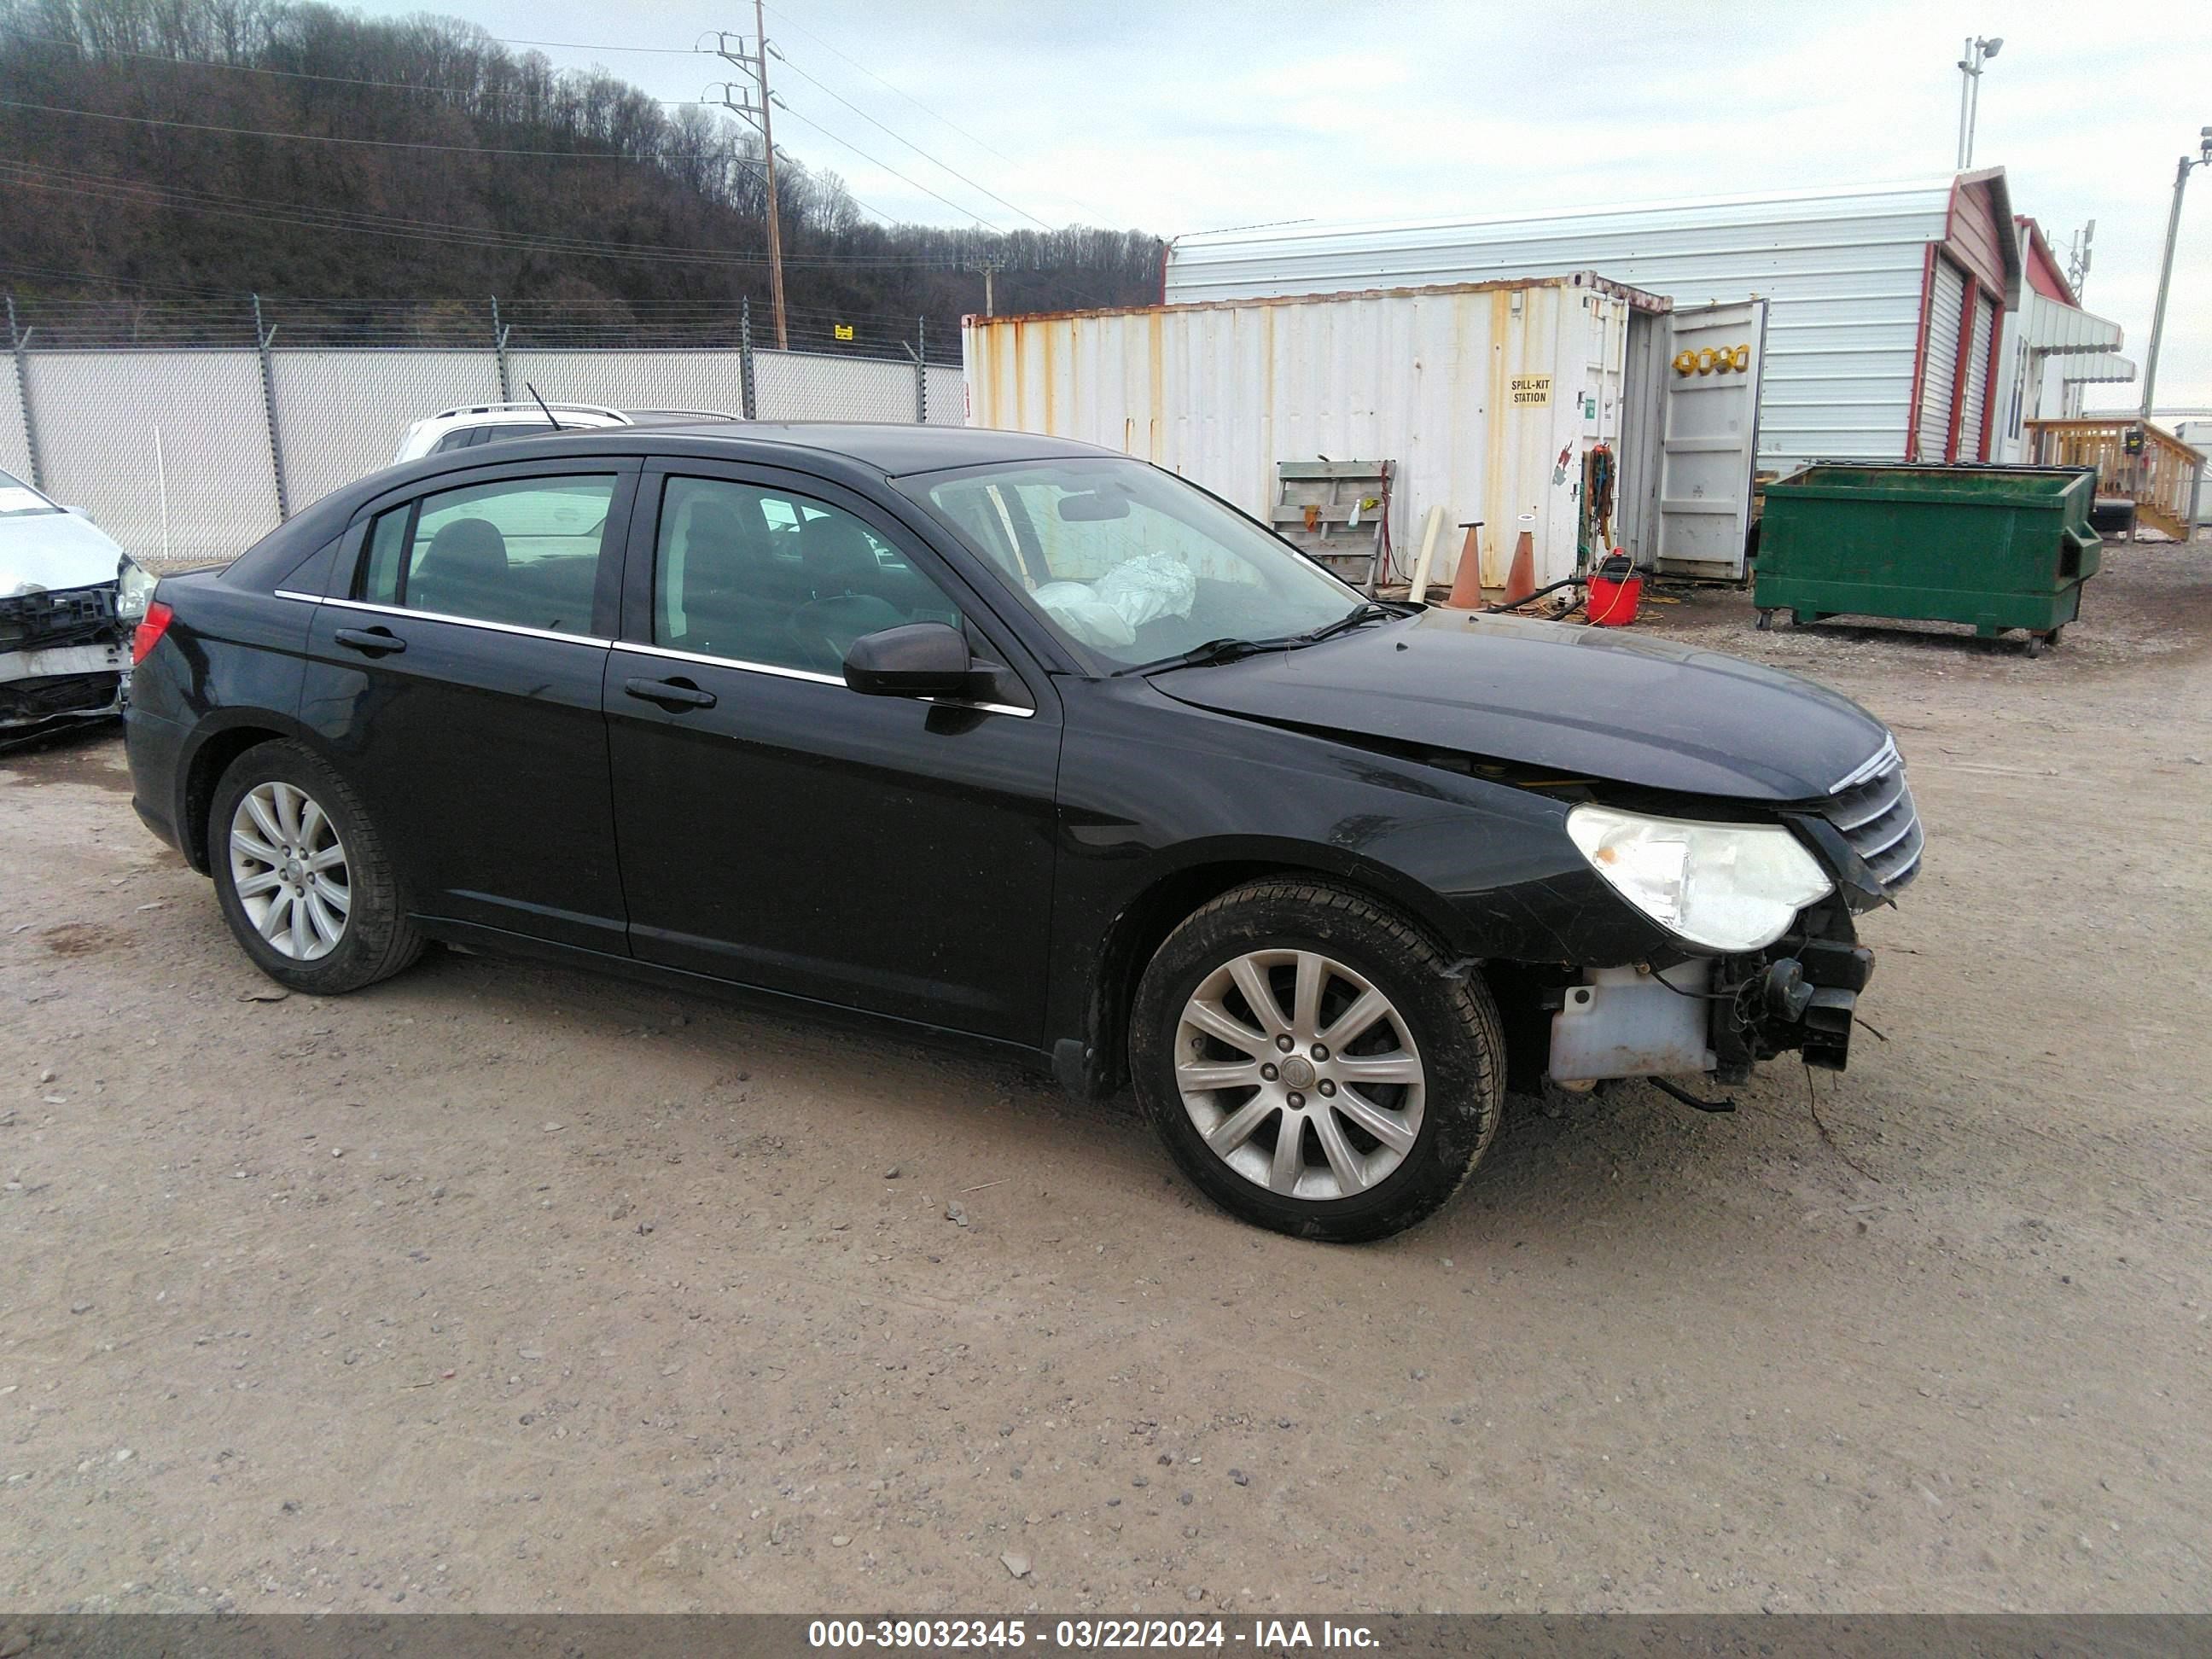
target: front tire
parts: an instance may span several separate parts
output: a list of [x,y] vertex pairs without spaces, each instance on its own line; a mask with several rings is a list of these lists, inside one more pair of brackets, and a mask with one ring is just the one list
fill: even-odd
[[1325,882],[1280,878],[1252,882],[1207,903],[1171,933],[1145,971],[1136,995],[1129,1034],[1133,1078],[1140,1103],[1176,1162],[1199,1188],[1241,1219],[1293,1236],[1343,1243],[1383,1237],[1418,1224],[1443,1206],[1468,1178],[1493,1139],[1502,1110],[1504,1050],[1495,1005],[1480,978],[1455,967],[1425,933],[1363,894]]
[[396,876],[380,837],[356,791],[321,758],[297,742],[276,741],[257,745],[234,760],[217,783],[208,822],[208,854],[221,907],[238,942],[261,972],[289,988],[323,996],[353,991],[398,973],[416,960],[423,943],[400,907]]

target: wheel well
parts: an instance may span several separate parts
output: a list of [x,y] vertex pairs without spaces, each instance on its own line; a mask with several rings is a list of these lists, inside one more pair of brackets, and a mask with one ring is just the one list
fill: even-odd
[[[1174,927],[1212,899],[1248,882],[1271,876],[1324,880],[1348,888],[1398,912],[1443,946],[1433,927],[1376,886],[1350,877],[1279,862],[1249,861],[1206,865],[1176,872],[1150,888],[1115,918],[1102,951],[1085,1041],[1091,1051],[1091,1088],[1099,1097],[1109,1095],[1127,1085],[1127,1019],[1137,985],[1146,965]],[[1499,1012],[1510,1089],[1526,1093],[1539,1088],[1548,1054],[1551,1021],[1545,993],[1563,974],[1558,968],[1491,958],[1473,967],[1491,991]]]
[[1110,924],[1101,953],[1091,996],[1086,1043],[1091,1056],[1089,1068],[1093,1092],[1103,1097],[1117,1091],[1127,1084],[1127,1023],[1137,982],[1162,942],[1188,916],[1220,894],[1261,876],[1288,872],[1290,866],[1254,860],[1200,866],[1174,872],[1139,895]]
[[1127,1020],[1137,983],[1159,946],[1178,925],[1209,902],[1236,887],[1269,876],[1324,881],[1357,891],[1405,916],[1409,923],[1434,936],[1436,929],[1380,887],[1353,877],[1278,861],[1250,860],[1206,864],[1175,872],[1146,890],[1115,919],[1101,951],[1085,1041],[1091,1052],[1091,1088],[1099,1097],[1115,1093],[1127,1084]]
[[194,869],[203,875],[210,874],[207,848],[208,820],[216,785],[227,768],[241,754],[262,743],[279,739],[285,734],[271,729],[246,726],[226,729],[208,738],[193,755],[186,781],[179,831],[183,854]]

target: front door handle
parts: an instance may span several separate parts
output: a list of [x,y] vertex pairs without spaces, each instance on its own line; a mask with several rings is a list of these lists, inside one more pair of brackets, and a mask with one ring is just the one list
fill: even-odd
[[405,642],[382,627],[365,630],[346,628],[335,629],[334,637],[337,643],[374,656],[402,653],[406,648]]
[[625,681],[625,691],[630,696],[653,702],[672,711],[683,708],[712,708],[717,702],[716,696],[682,679],[661,680],[632,678]]

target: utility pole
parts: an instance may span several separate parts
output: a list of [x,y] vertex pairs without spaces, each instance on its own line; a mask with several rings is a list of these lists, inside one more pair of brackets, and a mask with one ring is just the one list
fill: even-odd
[[728,32],[716,31],[714,55],[752,73],[758,93],[757,105],[732,99],[731,83],[723,83],[721,99],[715,100],[750,124],[762,135],[767,192],[767,221],[772,305],[777,348],[787,350],[788,343],[781,242],[779,204],[767,66],[768,56],[762,0],[756,0],[756,33],[750,54],[744,51],[744,36],[738,36],[738,48],[732,52]]
[[963,269],[970,272],[981,272],[984,280],[984,313],[987,317],[994,316],[993,277],[995,272],[1005,268],[1006,262],[1002,258],[992,257],[981,257],[964,260]]
[[2200,129],[2200,154],[2195,158],[2184,155],[2178,163],[2151,333],[2144,366],[2141,418],[2145,426],[2151,422],[2156,375],[2184,194],[2191,169],[2197,166],[2212,165],[2212,125]]
[[2075,232],[2069,249],[2067,279],[2077,301],[2081,299],[2092,264],[2092,246],[2096,222],[2093,217]]
[[1986,38],[1969,37],[1965,43],[1962,56],[1956,65],[1962,74],[1961,97],[1956,170],[1961,173],[1969,169],[1978,109],[1978,83],[1985,61],[1996,56],[2003,44],[2002,37]]

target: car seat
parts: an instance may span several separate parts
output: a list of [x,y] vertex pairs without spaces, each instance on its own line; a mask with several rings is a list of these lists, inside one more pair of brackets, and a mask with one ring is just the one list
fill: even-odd
[[684,644],[690,648],[723,656],[781,661],[787,651],[783,629],[797,599],[790,580],[768,545],[769,533],[756,508],[750,514],[721,501],[698,500],[691,507],[686,538],[681,595],[684,621]]
[[865,635],[904,623],[909,617],[876,592],[884,575],[872,543],[858,522],[842,513],[807,520],[801,531],[802,568],[811,597],[793,614],[787,632],[807,666],[823,673],[837,673],[851,642]]
[[509,621],[513,605],[506,541],[501,532],[487,520],[465,517],[441,526],[410,577],[405,598],[409,608],[484,620]]

